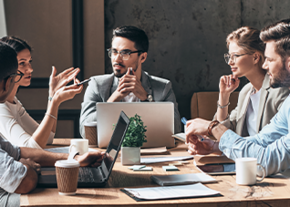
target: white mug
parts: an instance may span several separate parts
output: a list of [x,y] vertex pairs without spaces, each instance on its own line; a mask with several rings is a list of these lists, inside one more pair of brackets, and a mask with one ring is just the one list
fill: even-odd
[[69,153],[77,151],[81,155],[87,152],[88,152],[88,140],[86,139],[71,139],[71,144],[69,148]]
[[[261,165],[258,163],[256,158],[244,157],[246,158],[238,158],[235,160],[236,166],[236,183],[240,185],[252,185],[256,183],[256,182],[260,182],[264,179],[265,175],[265,170],[262,165]],[[257,179],[257,166],[261,166],[260,167],[262,170],[263,175],[262,176],[260,179]]]

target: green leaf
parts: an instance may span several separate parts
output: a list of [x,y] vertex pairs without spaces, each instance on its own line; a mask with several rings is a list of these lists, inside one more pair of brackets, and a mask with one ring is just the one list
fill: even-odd
[[141,147],[145,141],[146,142],[147,142],[145,132],[147,131],[146,127],[141,119],[141,116],[140,116],[136,114],[135,115],[134,117],[130,117],[130,123],[127,131],[124,138],[122,145],[124,147]]

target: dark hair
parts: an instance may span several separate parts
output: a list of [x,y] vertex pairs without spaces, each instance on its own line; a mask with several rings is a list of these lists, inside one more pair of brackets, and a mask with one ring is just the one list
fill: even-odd
[[18,67],[17,54],[13,48],[9,45],[6,43],[0,41],[0,81],[4,80],[6,78],[14,72],[16,72]]
[[260,36],[261,40],[265,42],[271,41],[274,40],[276,46],[275,50],[281,57],[284,61],[286,57],[290,56],[290,19],[285,19],[270,25],[262,29]]
[[226,40],[228,49],[231,41],[235,41],[236,42],[238,46],[242,47],[246,52],[252,54],[256,52],[260,53],[260,58],[259,65],[261,68],[263,64],[265,59],[264,57],[265,45],[261,39],[259,38],[260,32],[260,31],[256,29],[251,27],[246,26],[238,29],[234,31],[228,35]]
[[136,27],[132,26],[123,26],[121,27],[117,27],[117,28],[113,30],[113,39],[116,37],[123,37],[128,39],[134,42],[135,44],[135,48],[143,52],[148,52],[149,44],[148,38],[145,32],[142,30]]
[[7,36],[0,39],[0,41],[1,41],[6,43],[12,47],[16,52],[17,53],[18,53],[23,50],[26,49],[28,49],[31,53],[32,49],[31,48],[26,41],[21,39],[17,37],[11,36]]

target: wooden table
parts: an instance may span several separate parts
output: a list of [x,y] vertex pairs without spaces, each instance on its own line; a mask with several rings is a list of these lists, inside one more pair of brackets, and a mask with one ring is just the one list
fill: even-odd
[[[156,206],[160,207],[171,206],[175,207],[180,206],[186,207],[191,206],[200,206],[204,207],[213,206],[235,206],[239,207],[246,206],[280,206],[278,207],[290,206],[290,180],[282,176],[278,175],[270,178],[266,178],[263,182],[252,186],[240,186],[235,183],[235,176],[226,175],[222,176],[213,176],[219,183],[206,184],[207,187],[220,192],[222,196],[218,197],[209,197],[185,199],[162,200],[156,201],[147,201],[137,202],[119,190],[125,187],[137,187],[158,186],[150,180],[150,175],[195,173],[199,172],[194,166],[191,159],[189,164],[185,164],[178,167],[180,171],[170,172],[164,172],[161,166],[169,164],[167,163],[146,164],[153,167],[153,171],[145,172],[138,172],[129,170],[128,166],[124,166],[117,160],[109,180],[105,188],[78,188],[76,196],[59,196],[57,188],[37,188],[29,194],[21,195],[21,206],[50,206],[131,206]],[[182,144],[175,148],[169,150],[171,155],[161,155],[164,156],[187,156],[187,149],[186,145]],[[55,139],[54,146],[67,146],[70,140],[60,139]]]

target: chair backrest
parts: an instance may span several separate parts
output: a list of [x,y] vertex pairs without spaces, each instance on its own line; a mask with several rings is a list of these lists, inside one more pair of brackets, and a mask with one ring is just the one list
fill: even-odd
[[[217,109],[217,103],[219,95],[219,92],[198,92],[193,94],[191,101],[191,118],[203,118],[207,120],[212,120],[215,113],[216,113]],[[237,104],[239,92],[233,92],[230,97],[229,114],[237,105]]]

